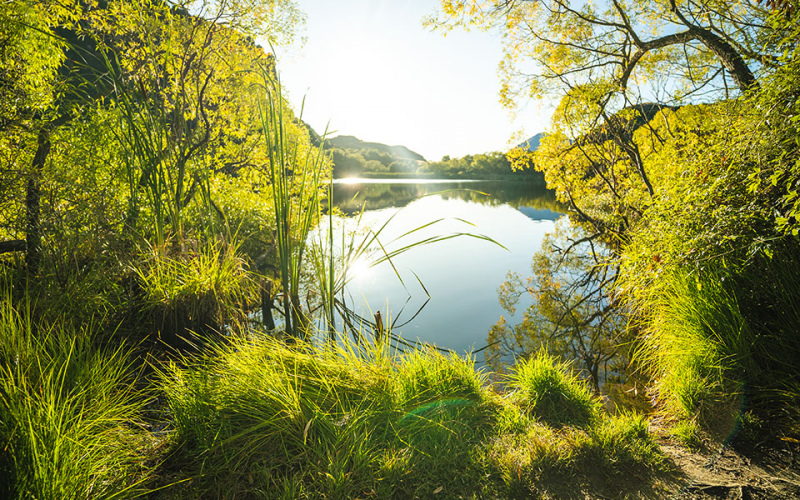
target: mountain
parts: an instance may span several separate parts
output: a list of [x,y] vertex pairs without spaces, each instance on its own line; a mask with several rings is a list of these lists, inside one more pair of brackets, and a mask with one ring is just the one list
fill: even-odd
[[426,161],[423,156],[410,150],[404,146],[389,146],[381,143],[367,142],[361,140],[353,136],[342,135],[326,140],[328,145],[336,148],[356,150],[373,150],[390,155],[399,160],[403,160]]
[[541,139],[546,135],[543,133],[538,133],[525,141],[518,145],[518,147],[526,149],[533,152],[538,149]]

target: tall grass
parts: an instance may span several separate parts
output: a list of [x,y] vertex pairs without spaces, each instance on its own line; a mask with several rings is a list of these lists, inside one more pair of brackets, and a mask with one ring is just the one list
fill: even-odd
[[275,238],[278,253],[285,332],[299,338],[305,338],[310,320],[308,311],[303,311],[301,299],[301,280],[308,236],[320,219],[321,182],[329,174],[328,163],[324,157],[322,148],[304,148],[299,140],[291,138],[288,132],[288,123],[293,119],[283,100],[279,80],[265,68],[261,74],[266,95],[259,108],[263,136],[266,143],[268,159],[268,175],[271,189],[276,231]]
[[[353,351],[339,349],[311,352],[268,337],[258,337],[217,344],[188,370],[172,366],[163,373],[162,382],[174,420],[179,444],[186,463],[179,466],[191,474],[199,491],[219,494],[230,489],[248,495],[284,488],[296,478],[310,486],[340,492],[336,497],[344,498],[357,494],[359,475],[369,474],[377,457],[376,447],[391,431],[390,423],[398,410],[392,390],[390,365],[380,352],[374,352],[370,362]],[[318,479],[330,484],[312,486]]]
[[133,269],[142,290],[141,304],[152,325],[161,333],[162,340],[174,347],[178,344],[178,337],[188,335],[190,330],[201,334],[213,331],[220,332],[226,327],[243,325],[246,320],[246,312],[249,305],[255,302],[256,287],[242,258],[237,255],[237,245],[227,245],[222,242],[207,242],[195,251],[173,254],[154,247],[147,247]]
[[[517,396],[504,397],[491,391],[471,360],[429,351],[393,356],[385,345],[335,343],[315,350],[306,343],[287,344],[273,337],[230,337],[211,343],[200,357],[187,360],[184,369],[175,363],[163,369],[159,381],[175,426],[174,451],[161,473],[180,483],[164,491],[164,498],[230,497],[301,498],[458,498],[504,498],[517,487],[532,491],[542,485],[552,485],[564,477],[579,478],[597,471],[604,478],[618,478],[633,466],[643,473],[659,467],[661,457],[647,430],[648,422],[640,416],[594,417],[591,425],[578,427],[558,424],[554,427],[530,417],[527,408]],[[563,471],[552,478],[535,471]],[[560,364],[550,364],[553,370],[564,369]]]
[[520,405],[536,418],[551,425],[565,425],[588,426],[598,416],[600,405],[588,385],[574,374],[567,362],[560,362],[542,350],[530,358],[518,361],[508,378],[508,387],[514,391],[515,398]]
[[[415,357],[408,364],[389,356],[385,346],[362,346],[358,351],[338,344],[314,352],[301,345],[289,346],[271,337],[233,339],[214,345],[200,361],[185,369],[172,365],[160,377],[175,424],[180,455],[173,465],[190,475],[194,485],[183,494],[219,494],[229,490],[245,495],[285,488],[292,483],[312,497],[351,498],[370,491],[387,492],[388,482],[416,470],[414,482],[429,477],[430,461],[421,469],[399,457],[416,457],[414,462],[427,461],[433,452],[445,462],[434,465],[440,470],[459,462],[450,460],[462,433],[472,432],[479,421],[484,433],[490,414],[481,409],[482,379],[474,370],[472,363],[433,352]],[[425,398],[409,396],[408,389],[426,386]],[[393,492],[380,497],[403,498],[403,493]],[[462,445],[477,447],[476,437]]]
[[682,420],[691,420],[706,428],[723,423],[730,428],[734,416],[730,413],[739,409],[737,403],[742,397],[744,374],[754,370],[751,348],[756,340],[754,333],[743,314],[734,291],[728,288],[733,282],[712,274],[694,275],[679,271],[661,276],[659,287],[650,299],[651,312],[637,357],[653,378],[662,410],[669,416]]
[[77,328],[64,324],[34,326],[26,309],[18,313],[5,296],[0,304],[0,468],[0,492],[7,498],[33,498],[46,499],[131,498],[140,495],[149,470],[143,465],[149,437],[138,427],[144,399],[134,388],[135,378],[124,349],[95,349],[91,327]]

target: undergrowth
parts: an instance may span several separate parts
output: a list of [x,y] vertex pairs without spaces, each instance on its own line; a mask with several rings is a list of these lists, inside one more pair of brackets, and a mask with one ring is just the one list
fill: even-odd
[[20,313],[12,307],[6,296],[0,304],[0,497],[28,499],[90,498],[94,499],[133,498],[143,493],[149,470],[145,452],[154,440],[142,427],[141,413],[146,400],[135,388],[135,376],[125,348],[100,348],[95,345],[95,335],[90,326],[80,328],[64,323],[40,326],[31,319],[26,307]]
[[[270,337],[238,337],[214,343],[203,356],[165,367],[159,377],[174,424],[174,453],[164,465],[160,476],[184,481],[161,492],[162,498],[218,497],[257,498],[352,498],[372,496],[379,498],[467,498],[504,497],[556,488],[559,478],[572,477],[583,483],[607,488],[607,482],[636,467],[649,473],[661,468],[663,458],[648,431],[648,421],[638,414],[602,415],[597,401],[564,365],[543,353],[521,365],[520,372],[533,365],[560,381],[560,392],[555,396],[550,386],[527,385],[523,398],[521,388],[500,395],[487,386],[484,373],[477,372],[471,360],[427,350],[396,356],[383,347],[330,347],[319,350],[303,344],[291,346]],[[583,410],[564,413],[562,408],[544,408],[531,412],[531,400],[553,399],[575,394]]]

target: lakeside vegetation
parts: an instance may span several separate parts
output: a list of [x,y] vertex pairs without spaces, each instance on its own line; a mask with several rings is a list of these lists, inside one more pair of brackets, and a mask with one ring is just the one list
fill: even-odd
[[[679,17],[688,34],[636,45],[643,52],[602,81],[588,77],[568,87],[539,149],[442,161],[439,170],[459,175],[515,166],[544,176],[558,203],[570,207],[570,229],[552,235],[532,263],[532,277],[511,279],[500,295],[510,311],[523,293],[537,298],[519,325],[493,328],[494,350],[517,354],[517,363],[477,372],[473,361],[430,349],[399,349],[378,315],[368,327],[335,329],[336,318],[349,318],[343,298],[349,263],[373,248],[380,231],[343,243],[344,255],[335,255],[333,228],[309,244],[309,233],[333,212],[329,182],[336,164],[283,99],[274,58],[252,41],[264,36],[275,46],[291,42],[303,16],[290,0],[218,3],[17,1],[0,6],[0,201],[0,496],[4,498],[543,498],[667,496],[674,491],[674,465],[658,445],[664,432],[691,446],[728,439],[734,430],[795,440],[800,428],[800,234],[799,9],[791,1],[760,5],[701,3],[705,17],[719,16],[725,29],[708,38],[691,6],[673,4],[667,12],[641,1],[623,16],[617,3],[607,13],[577,12],[564,3],[546,15],[521,2],[486,11],[443,0],[447,23],[487,25],[498,22],[517,37],[518,22],[544,19],[546,32],[562,34],[562,51],[535,51],[560,78],[594,67],[583,54],[617,54],[580,30],[635,32],[639,21]],[[675,40],[692,71],[683,97],[731,79],[738,93],[723,85],[707,102],[660,105],[631,102],[634,79],[663,75],[677,59],[649,56]],[[612,387],[648,391],[652,401],[605,400]],[[413,244],[378,254],[377,260],[388,260]],[[727,43],[739,58],[716,49]]]
[[[511,168],[512,161],[505,153],[493,152],[466,156],[459,158],[452,158],[445,156],[439,161],[427,161],[420,155],[402,146],[389,146],[377,143],[365,142],[351,136],[338,136],[327,141],[323,146],[331,151],[334,178],[360,177],[365,178],[410,178],[504,180],[519,182],[526,182],[543,185],[544,181],[542,174],[534,169]],[[316,132],[309,128],[313,143],[322,146],[322,142]],[[530,146],[538,147],[538,135]],[[517,155],[513,155],[517,162],[524,161]]]

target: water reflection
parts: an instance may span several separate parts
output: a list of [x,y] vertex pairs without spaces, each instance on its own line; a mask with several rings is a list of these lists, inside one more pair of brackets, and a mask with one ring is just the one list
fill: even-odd
[[334,182],[333,204],[346,214],[352,215],[360,212],[365,205],[367,210],[404,207],[414,200],[436,193],[443,200],[457,199],[492,206],[510,205],[518,208],[531,218],[535,220],[547,219],[554,220],[565,211],[563,206],[557,202],[553,193],[536,184],[521,182],[495,181],[421,181],[414,179],[391,181],[384,181],[376,179],[364,179],[357,182],[353,178]]
[[[409,322],[394,332],[411,341],[419,340],[464,353],[484,346],[490,328],[504,312],[497,300],[497,288],[505,281],[508,271],[529,274],[531,257],[540,248],[542,239],[564,211],[552,194],[535,185],[521,183],[471,182],[380,183],[373,181],[362,184],[334,184],[335,205],[346,214],[358,214],[364,208],[361,225],[377,228],[393,218],[380,237],[386,242],[430,221],[443,219],[441,223],[413,235],[419,239],[451,232],[467,232],[483,235],[500,243],[502,247],[480,239],[461,237],[414,249],[393,259],[392,265],[383,264],[361,274],[346,287],[358,313],[369,319],[380,309],[383,318]],[[410,317],[416,309],[427,301],[430,294],[430,301],[418,316]]]

